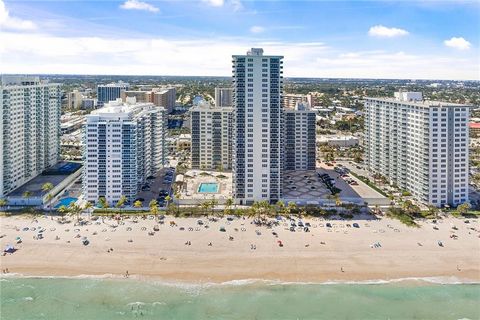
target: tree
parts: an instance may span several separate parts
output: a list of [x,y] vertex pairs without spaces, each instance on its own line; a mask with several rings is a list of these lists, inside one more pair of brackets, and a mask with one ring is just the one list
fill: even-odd
[[25,191],[22,195],[23,198],[27,200],[32,196],[32,193],[29,191]]
[[428,207],[428,211],[430,215],[433,215],[437,220],[439,210],[436,206],[432,205],[429,205]]
[[287,209],[289,214],[292,214],[292,212],[297,210],[297,206],[295,202],[291,201],[287,203]]
[[468,211],[471,207],[469,203],[466,202],[457,206],[456,211],[459,215],[463,215],[467,213],[468,213]]
[[109,207],[108,201],[107,201],[105,197],[100,197],[98,200],[98,202],[103,209],[108,209]]
[[277,210],[280,214],[284,214],[285,212],[285,203],[281,200],[280,200],[276,202],[276,206]]
[[90,208],[91,209],[93,206],[93,204],[89,201],[87,201],[84,205],[82,209],[83,210],[88,212]]
[[166,205],[168,208],[169,203],[172,199],[170,195],[168,195],[165,197]]
[[120,209],[120,213],[122,211],[121,209],[127,201],[127,200],[126,196],[122,195],[121,196],[117,202],[115,206],[116,208]]
[[218,201],[216,199],[212,198],[210,201],[210,206],[212,213],[213,216],[214,214],[215,209],[218,204]]
[[69,212],[69,207],[68,209],[65,205],[61,205],[57,210],[59,212],[63,215],[64,215]]
[[159,214],[158,203],[155,199],[152,199],[149,204],[150,212],[153,215],[157,215]]
[[133,205],[135,208],[141,208],[143,204],[142,201],[138,200],[136,200]]
[[49,193],[54,187],[52,183],[48,182],[46,183],[44,183],[41,188],[45,195],[46,193],[47,195],[46,199],[47,203],[47,207],[49,208],[50,211],[51,207],[51,203],[50,203],[53,198],[53,196]]
[[68,211],[69,213],[76,216],[77,220],[78,223],[79,219],[79,215],[82,211],[82,208],[75,203],[76,202],[71,202],[69,206],[68,207],[69,210]]
[[8,205],[8,201],[5,199],[0,199],[0,208],[2,208],[2,209],[6,207]]
[[225,203],[225,208],[224,213],[228,215],[229,213],[230,215],[232,211],[231,207],[233,206],[234,202],[235,201],[231,198],[228,198]]

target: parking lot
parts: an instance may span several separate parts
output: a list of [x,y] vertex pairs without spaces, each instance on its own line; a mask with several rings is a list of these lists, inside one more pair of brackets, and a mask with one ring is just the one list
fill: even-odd
[[[341,175],[335,171],[333,166],[326,166],[323,162],[317,172],[322,174],[325,173],[329,174],[330,177],[334,179],[335,183],[334,183],[337,188],[341,189],[340,197],[345,199],[352,198],[386,198],[360,180],[353,176],[349,174],[345,177],[341,177]],[[347,181],[349,180],[354,181],[354,184],[349,184]]]
[[159,173],[155,177],[151,177],[147,178],[147,183],[141,188],[143,189],[138,195],[136,200],[140,200],[143,204],[144,207],[148,207],[151,200],[157,200],[159,207],[163,207],[166,205],[165,200],[165,196],[170,195],[171,197],[172,188],[172,184],[175,179],[175,173],[173,168],[162,168]]

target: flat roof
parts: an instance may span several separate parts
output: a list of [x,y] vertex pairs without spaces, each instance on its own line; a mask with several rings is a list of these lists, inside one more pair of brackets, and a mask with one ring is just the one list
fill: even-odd
[[412,101],[405,101],[399,100],[395,98],[387,97],[383,98],[381,97],[375,98],[377,97],[365,97],[365,100],[372,100],[388,102],[392,102],[402,104],[412,105],[424,107],[437,107],[446,106],[467,107],[473,107],[470,105],[460,104],[456,103],[437,101],[432,100]]

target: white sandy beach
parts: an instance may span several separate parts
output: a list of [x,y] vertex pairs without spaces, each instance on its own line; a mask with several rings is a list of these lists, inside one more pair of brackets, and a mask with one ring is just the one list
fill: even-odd
[[[311,224],[310,232],[288,230],[290,221],[284,220],[277,226],[270,229],[253,225],[251,219],[236,219],[230,222],[223,218],[216,222],[201,218],[208,226],[197,224],[197,218],[181,218],[165,217],[165,224],[158,224],[154,218],[133,222],[133,219],[124,220],[116,227],[117,221],[107,219],[82,226],[74,226],[74,222],[61,224],[51,218],[39,217],[34,221],[30,218],[16,216],[4,217],[0,218],[2,251],[8,243],[14,245],[17,251],[1,257],[1,270],[8,268],[9,273],[30,276],[49,276],[108,275],[122,277],[128,269],[131,278],[151,278],[169,281],[182,281],[195,283],[218,282],[245,279],[259,279],[295,282],[356,281],[421,277],[451,277],[468,281],[480,281],[480,225],[478,220],[471,220],[468,224],[462,219],[447,218],[439,221],[438,230],[434,230],[431,222],[422,223],[422,228],[409,228],[397,221],[386,218],[379,220],[326,220],[314,218],[301,219]],[[45,228],[43,240],[35,240],[39,227]],[[87,237],[90,243],[86,246],[82,245],[81,237]],[[155,225],[159,225],[159,231],[149,235]],[[361,228],[347,227],[356,222]],[[326,228],[327,221],[333,224],[333,228]],[[16,237],[22,238],[22,243],[16,244]],[[218,231],[221,226],[225,226],[226,232]],[[176,226],[170,226],[170,221],[175,221]],[[450,238],[452,234],[458,235],[457,239]],[[442,241],[443,247],[438,246],[438,241]],[[283,247],[279,247],[279,240],[283,243]],[[376,242],[382,246],[373,247]],[[279,237],[272,235],[273,230]]]

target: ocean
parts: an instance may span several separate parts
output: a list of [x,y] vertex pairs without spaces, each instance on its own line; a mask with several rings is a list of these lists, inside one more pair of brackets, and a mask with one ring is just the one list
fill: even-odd
[[1,303],[0,316],[1,320],[56,319],[163,319],[324,319],[436,319],[480,319],[480,284],[441,284],[414,280],[385,283],[362,283],[340,284],[336,283],[310,284],[283,283],[256,281],[235,281],[222,284],[177,284],[157,282],[148,280],[100,278],[23,278],[5,277],[0,280],[0,295]]

